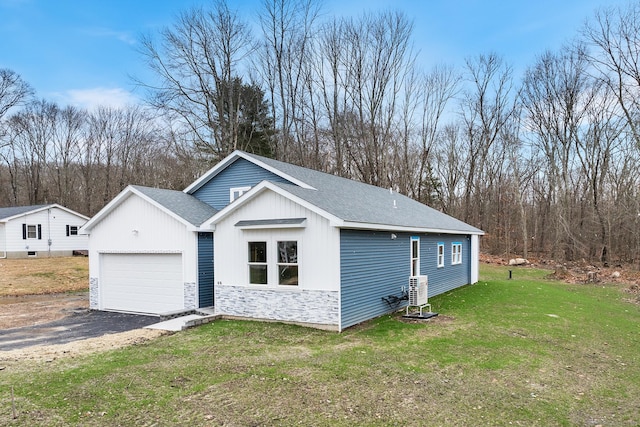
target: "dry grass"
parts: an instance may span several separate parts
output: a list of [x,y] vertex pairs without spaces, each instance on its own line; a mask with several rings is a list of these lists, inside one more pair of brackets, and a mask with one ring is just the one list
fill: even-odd
[[88,289],[88,257],[61,257],[57,258],[4,259],[0,260],[0,297],[5,296],[39,295],[77,291],[84,291]]

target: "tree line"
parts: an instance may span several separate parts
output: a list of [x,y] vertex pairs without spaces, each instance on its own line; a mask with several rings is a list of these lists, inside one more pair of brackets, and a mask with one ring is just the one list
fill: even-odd
[[130,183],[180,190],[231,151],[240,149],[398,191],[485,230],[481,249],[498,255],[609,262],[634,262],[640,258],[640,155],[640,37],[640,3],[597,10],[573,39],[555,51],[541,52],[519,77],[506,59],[493,52],[467,58],[461,68],[443,64],[423,71],[413,44],[413,23],[405,14],[393,10],[351,17],[326,17],[319,2],[312,0],[263,0],[258,18],[252,22],[221,0],[183,12],[170,27],[141,38],[139,52],[157,80],[134,82],[145,90],[145,105],[87,110],[36,99],[32,88],[11,70],[0,70],[0,206],[57,202],[91,216]]

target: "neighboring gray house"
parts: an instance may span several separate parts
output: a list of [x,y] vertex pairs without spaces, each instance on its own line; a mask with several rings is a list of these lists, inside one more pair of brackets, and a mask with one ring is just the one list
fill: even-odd
[[57,204],[40,205],[11,207],[0,208],[0,258],[16,258],[60,256],[71,256],[74,250],[87,251],[88,237],[78,233],[79,228],[90,218]]
[[477,281],[480,230],[395,192],[236,150],[182,192],[129,186],[87,223],[80,232],[89,233],[91,309],[157,313],[215,305],[216,313],[231,317],[284,321],[340,331],[350,326],[401,308],[388,302],[391,296],[402,297],[410,276],[427,275],[429,297]]

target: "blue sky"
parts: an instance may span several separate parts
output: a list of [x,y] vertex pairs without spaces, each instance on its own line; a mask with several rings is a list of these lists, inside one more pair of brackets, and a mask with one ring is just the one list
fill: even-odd
[[[0,68],[11,68],[33,86],[38,96],[65,105],[69,104],[90,107],[99,103],[117,106],[139,100],[130,76],[134,75],[146,79],[151,78],[136,50],[141,34],[156,34],[160,29],[173,23],[178,13],[194,5],[207,4],[205,0],[0,0]],[[627,0],[422,0],[325,0],[324,15],[357,16],[363,12],[389,9],[404,11],[414,22],[414,47],[420,51],[419,62],[427,68],[440,62],[461,66],[467,57],[492,51],[502,55],[519,73],[534,61],[535,57],[546,49],[556,50],[573,35],[598,6],[627,5]],[[254,21],[262,0],[229,0],[230,6]]]

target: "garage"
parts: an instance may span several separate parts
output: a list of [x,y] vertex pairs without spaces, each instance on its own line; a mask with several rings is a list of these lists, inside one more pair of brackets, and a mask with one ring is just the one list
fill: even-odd
[[182,265],[182,253],[128,253],[126,254],[101,254],[101,278],[100,282],[102,309],[109,310],[157,314],[183,309],[184,305],[184,293]]

